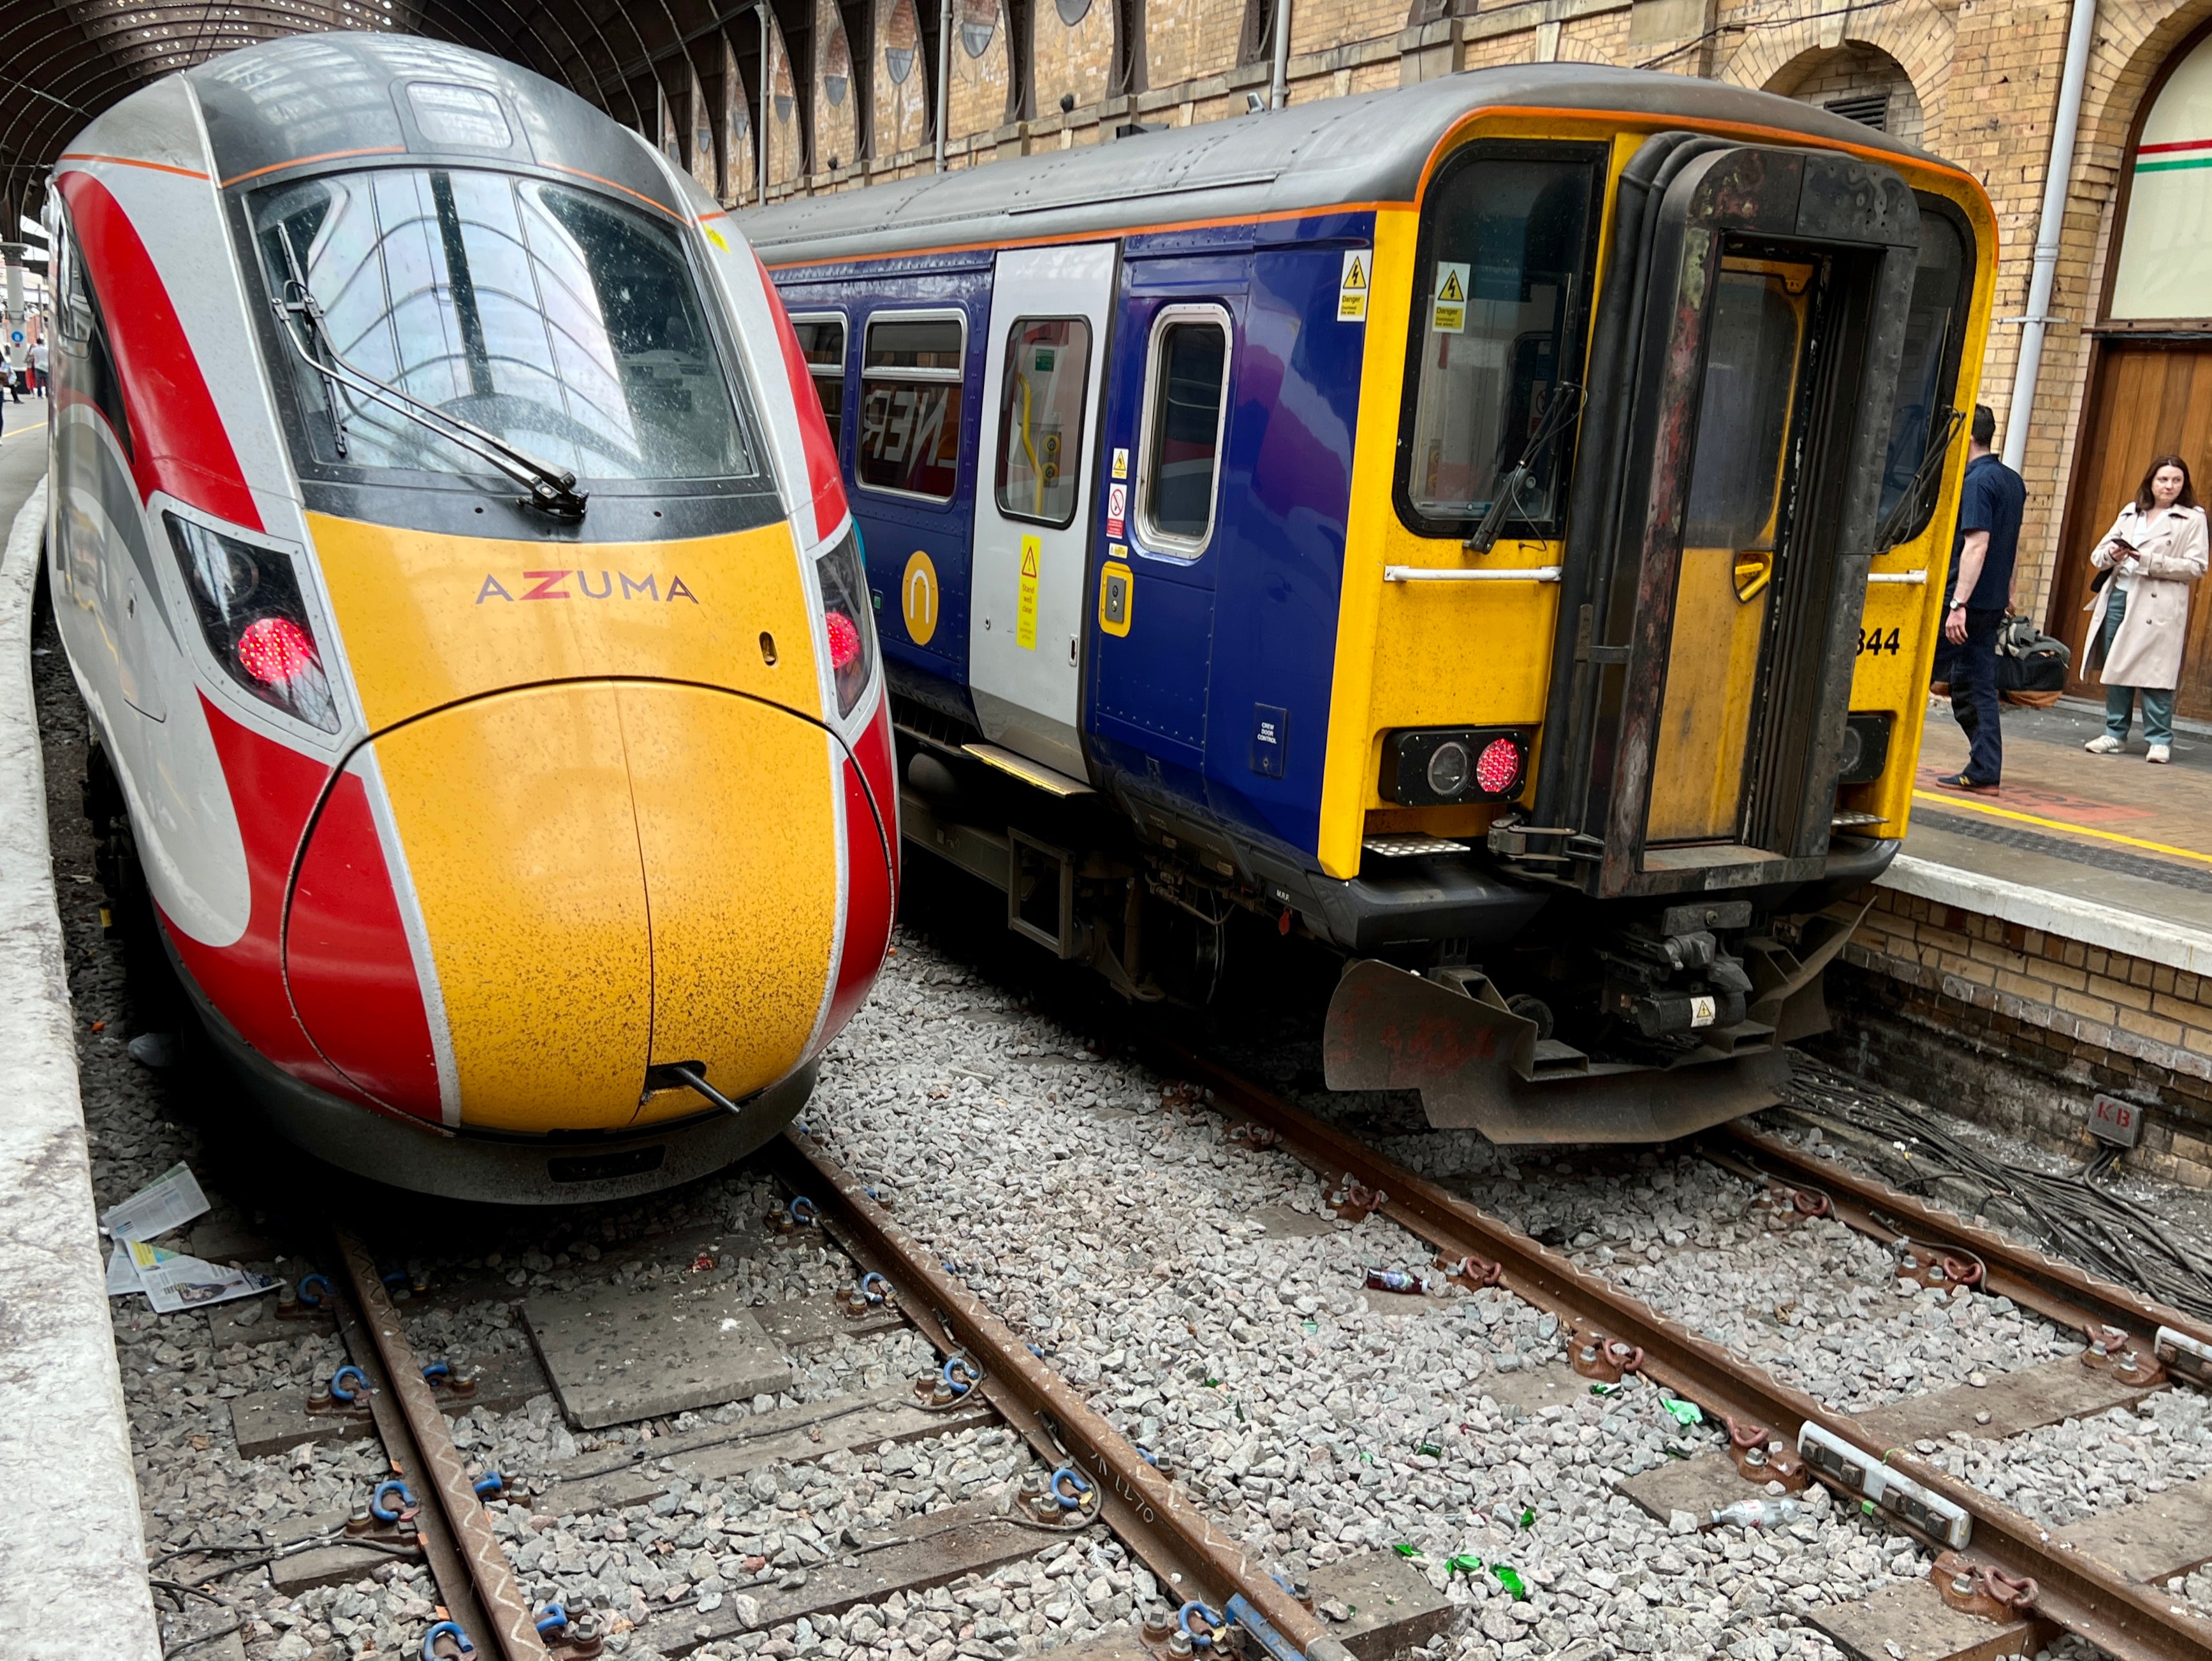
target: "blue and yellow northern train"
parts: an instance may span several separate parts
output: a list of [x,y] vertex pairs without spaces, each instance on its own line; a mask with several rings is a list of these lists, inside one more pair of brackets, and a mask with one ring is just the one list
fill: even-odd
[[901,742],[904,835],[1004,888],[1011,925],[1140,996],[1204,996],[1237,912],[1307,931],[1348,956],[1325,1034],[1332,1086],[1420,1087],[1432,1120],[1508,1140],[1639,1140],[1682,1133],[1757,1105],[1785,1065],[1780,1043],[1823,1024],[1818,974],[1848,927],[1820,910],[1884,869],[1905,830],[1963,445],[1994,288],[1995,222],[1970,175],[1875,131],[1784,98],[1682,77],[1578,65],[1520,65],[791,204],[743,222],[791,311],[862,528]]

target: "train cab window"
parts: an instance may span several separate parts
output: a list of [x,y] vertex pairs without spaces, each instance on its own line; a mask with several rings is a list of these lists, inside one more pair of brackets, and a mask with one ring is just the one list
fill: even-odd
[[1213,524],[1219,459],[1225,423],[1230,333],[1228,314],[1215,306],[1169,306],[1156,315],[1151,343],[1139,482],[1139,525],[1157,551],[1194,557],[1205,549]]
[[273,349],[285,359],[304,416],[306,460],[320,465],[477,476],[488,469],[476,454],[321,367],[325,350],[355,370],[590,479],[610,480],[730,479],[757,476],[757,453],[714,335],[700,287],[676,229],[607,196],[550,181],[477,170],[398,168],[319,176],[258,192],[252,199],[252,222],[270,294],[291,307]]
[[[1459,534],[1486,515],[1541,428],[1561,382],[1578,380],[1594,255],[1599,167],[1583,157],[1475,151],[1449,166],[1430,193],[1417,265],[1409,373],[1412,417],[1401,450],[1401,516],[1424,534]],[[1506,509],[1509,521],[1542,533],[1559,518],[1566,443],[1543,443]]]
[[957,490],[966,322],[961,314],[878,314],[868,320],[865,338],[860,424],[855,447],[855,471],[860,483],[872,489],[939,502],[951,500]]
[[792,321],[835,447],[840,443],[845,374],[846,324],[842,315],[793,315]]
[[[1903,540],[1920,534],[1933,510],[1936,495],[1923,468],[1930,444],[1943,441],[1945,413],[1952,408],[1969,285],[1967,280],[1971,255],[1961,229],[1947,208],[1925,197],[1921,198],[1920,246],[1906,322],[1906,334],[1891,416],[1890,436],[1883,472],[1880,520]],[[1918,501],[1898,511],[1917,477],[1923,484]]]
[[1091,338],[1090,325],[1083,319],[1018,319],[1009,330],[1001,395],[995,481],[998,506],[1005,515],[1065,528],[1076,514]]

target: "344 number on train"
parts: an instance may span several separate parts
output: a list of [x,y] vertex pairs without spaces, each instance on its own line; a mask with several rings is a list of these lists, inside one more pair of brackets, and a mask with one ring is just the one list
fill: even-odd
[[1861,631],[1857,655],[1882,654],[1898,655],[1901,651],[1899,629],[1893,627],[1886,631],[1878,627]]

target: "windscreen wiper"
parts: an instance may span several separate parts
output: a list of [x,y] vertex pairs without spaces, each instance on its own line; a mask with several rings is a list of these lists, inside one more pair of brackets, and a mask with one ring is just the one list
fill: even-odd
[[1906,537],[1912,525],[1920,518],[1920,506],[1933,476],[1937,472],[1966,416],[1960,410],[1947,407],[1936,430],[1932,432],[1921,461],[1905,490],[1877,531],[1874,552],[1876,557],[1888,552]]
[[[272,301],[282,332],[304,362],[329,385],[334,382],[383,405],[482,459],[530,492],[522,501],[558,519],[581,520],[588,496],[575,490],[575,474],[544,460],[512,442],[412,396],[350,364],[336,349],[320,306],[302,283],[295,278],[285,283],[283,295]],[[331,415],[341,435],[345,430],[333,395]]]
[[1556,385],[1547,409],[1515,465],[1501,478],[1493,478],[1494,495],[1484,518],[1462,546],[1479,554],[1491,551],[1517,497],[1534,477],[1535,465],[1546,447],[1566,430],[1578,417],[1587,395],[1583,386],[1563,381]]

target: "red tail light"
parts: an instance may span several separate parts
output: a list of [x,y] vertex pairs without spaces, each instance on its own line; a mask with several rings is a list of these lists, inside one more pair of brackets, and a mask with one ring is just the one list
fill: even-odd
[[842,671],[860,659],[863,651],[863,640],[858,627],[843,612],[833,610],[827,612],[826,624],[832,670]]
[[235,650],[240,665],[253,678],[265,685],[276,686],[286,684],[315,666],[313,643],[305,630],[287,617],[264,617],[247,626],[240,636]]
[[1518,786],[1522,764],[1522,749],[1512,738],[1502,737],[1492,739],[1480,751],[1475,765],[1475,781],[1478,790],[1486,796],[1499,797],[1510,794]]

